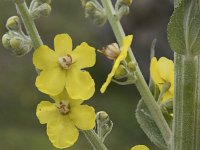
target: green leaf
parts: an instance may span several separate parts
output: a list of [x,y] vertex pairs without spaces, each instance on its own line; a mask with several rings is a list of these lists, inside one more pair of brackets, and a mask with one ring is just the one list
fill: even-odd
[[175,10],[172,15],[170,19],[170,21],[168,25],[168,39],[171,49],[180,54],[187,55],[191,56],[191,55],[195,56],[200,54],[200,11],[199,7],[198,2],[197,0],[183,0]]
[[153,119],[150,113],[143,100],[141,99],[138,104],[137,106],[136,113],[136,117],[138,122],[145,133],[152,142],[161,149],[163,150],[167,150],[167,146],[163,138],[159,129]]

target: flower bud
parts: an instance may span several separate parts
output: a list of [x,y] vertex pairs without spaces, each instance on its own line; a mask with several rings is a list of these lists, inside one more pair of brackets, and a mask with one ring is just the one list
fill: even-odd
[[122,0],[122,3],[128,6],[130,6],[132,4],[132,0]]
[[113,43],[109,45],[107,45],[107,46],[102,48],[101,53],[102,53],[109,59],[114,60],[119,56],[120,52],[121,52],[119,47],[117,43]]
[[86,18],[90,18],[93,22],[95,24],[99,26],[101,26],[105,24],[107,20],[107,16],[105,15],[105,11],[101,5],[97,3],[99,2],[95,1],[88,1],[87,3],[86,1],[85,8],[85,16]]
[[13,16],[11,17],[7,20],[6,27],[8,30],[19,30],[21,25],[20,22],[20,20],[18,16]]
[[51,6],[49,4],[45,3],[43,4],[42,4],[36,8],[31,12],[31,15],[33,19],[37,19],[41,17],[45,17],[49,15],[51,12]]
[[11,49],[10,41],[11,37],[10,38],[9,34],[4,34],[2,38],[2,42],[3,46],[7,49]]
[[21,49],[21,46],[23,42],[20,38],[16,37],[13,37],[10,41],[11,48],[14,49]]
[[97,113],[97,116],[99,120],[104,121],[108,119],[109,118],[108,114],[104,111],[101,111]]
[[130,61],[128,64],[128,69],[133,72],[136,71],[137,63],[133,61]]
[[127,74],[127,70],[126,69],[123,65],[119,65],[119,66],[116,71],[115,74],[114,78],[119,79],[124,78]]

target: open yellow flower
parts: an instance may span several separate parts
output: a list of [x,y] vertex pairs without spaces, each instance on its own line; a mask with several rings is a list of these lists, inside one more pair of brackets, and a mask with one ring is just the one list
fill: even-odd
[[132,147],[131,150],[151,150],[149,148],[144,145],[139,145]]
[[47,124],[47,134],[49,138],[49,139],[55,147],[60,148],[66,148],[71,146],[77,141],[79,134],[79,133],[78,129],[85,130],[89,130],[94,128],[95,124],[95,110],[91,107],[87,105],[82,105],[80,104],[84,101],[78,100],[74,100],[70,98],[69,97],[66,93],[67,92],[64,92],[59,95],[55,97],[53,97],[56,102],[57,103],[52,103],[48,101],[43,101],[39,103],[37,107],[36,114],[41,124]]
[[170,87],[168,89],[163,96],[162,102],[164,102],[169,99],[173,98],[174,94],[174,65],[173,61],[168,59],[164,57],[161,57],[157,62],[157,60],[154,56],[151,61],[150,68],[150,72],[152,79],[157,86],[158,86],[160,91],[164,90],[163,89],[163,85],[165,84],[169,84]]
[[126,36],[123,40],[120,54],[119,55],[114,62],[114,64],[111,71],[108,76],[106,81],[102,86],[100,90],[102,94],[103,93],[106,91],[107,87],[110,83],[116,72],[122,60],[123,61],[127,56],[128,49],[130,48],[130,47],[133,37],[132,35],[127,35],[129,36]]
[[41,70],[40,74],[36,80],[36,86],[40,91],[49,95],[57,95],[61,93],[65,87],[69,95],[74,99],[79,99],[84,100],[88,99],[93,95],[95,90],[94,86],[94,82],[90,75],[87,71],[81,70],[88,67],[92,67],[96,62],[96,58],[95,49],[84,42],[77,46],[72,52],[72,41],[71,37],[67,34],[60,34],[55,37],[54,41],[54,45],[55,51],[51,50],[49,47],[44,45],[35,50],[33,57],[33,62],[37,69]]

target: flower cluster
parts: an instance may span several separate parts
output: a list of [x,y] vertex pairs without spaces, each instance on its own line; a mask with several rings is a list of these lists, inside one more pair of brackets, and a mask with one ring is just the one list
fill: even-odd
[[50,140],[55,147],[60,148],[64,148],[72,146],[77,140],[79,134],[78,129],[83,130],[89,130],[94,128],[95,124],[95,110],[91,107],[87,105],[82,105],[83,101],[87,100],[93,96],[95,89],[95,84],[92,78],[89,73],[82,69],[94,66],[96,60],[95,49],[84,42],[73,50],[72,49],[72,41],[71,37],[67,34],[60,34],[55,37],[54,41],[54,45],[55,51],[50,49],[47,45],[43,45],[36,49],[33,55],[33,62],[35,66],[40,72],[36,80],[36,87],[42,92],[46,94],[50,95],[55,102],[43,101],[39,103],[37,107],[36,114],[41,124],[47,124],[47,134]]

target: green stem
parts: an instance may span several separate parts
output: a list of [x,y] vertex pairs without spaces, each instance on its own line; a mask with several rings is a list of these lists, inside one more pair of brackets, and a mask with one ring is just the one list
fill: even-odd
[[82,131],[84,134],[86,138],[90,143],[92,146],[94,150],[107,150],[107,149],[104,144],[97,135],[94,131],[95,130],[88,130],[86,131]]
[[25,26],[26,30],[32,41],[33,45],[33,46],[35,49],[42,45],[43,45],[43,43],[40,37],[34,22],[30,15],[28,8],[24,0],[15,0],[16,7],[22,19]]
[[[137,65],[136,72],[137,80],[135,84],[144,100],[145,103],[151,113],[154,120],[160,130],[165,141],[168,146],[170,145],[171,139],[171,131],[162,113],[153,96],[140,70],[138,66]],[[123,43],[121,43],[125,35],[124,31],[115,13],[115,11],[111,2],[111,0],[101,0],[104,7],[109,21],[117,40],[120,45]],[[129,55],[130,59],[136,62],[136,60],[133,54],[131,49],[129,49]]]
[[[30,15],[26,2],[23,0],[15,0],[16,7],[22,19],[25,26],[26,30],[30,37],[33,43],[33,46],[35,49],[42,45],[43,45],[43,43],[40,37],[37,29],[33,20]],[[95,150],[107,150],[107,149],[103,143],[98,137],[96,134],[93,130],[88,130],[90,131],[83,131],[88,140],[91,144]]]
[[199,144],[199,113],[200,105],[199,89],[200,87],[198,74],[200,70],[199,65],[199,58],[197,57],[191,57],[183,56],[176,54],[175,57],[175,85],[174,106],[174,112],[173,133],[173,139],[172,150],[195,150],[200,149]]

